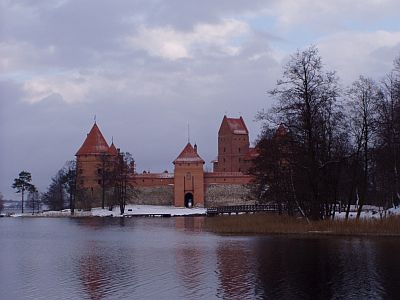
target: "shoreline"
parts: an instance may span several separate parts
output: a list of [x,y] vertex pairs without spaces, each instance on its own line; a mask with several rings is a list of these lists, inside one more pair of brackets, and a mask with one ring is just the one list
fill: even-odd
[[400,216],[396,215],[392,215],[381,219],[370,218],[358,219],[351,219],[347,220],[343,219],[312,221],[308,224],[305,219],[281,215],[259,214],[257,215],[242,215],[218,218],[207,218],[205,224],[206,230],[217,234],[230,235],[282,235],[305,236],[365,236],[400,237]]
[[114,207],[111,211],[107,208],[104,209],[100,208],[93,208],[89,210],[82,210],[76,209],[73,216],[70,212],[70,209],[66,209],[59,211],[47,211],[33,214],[29,212],[22,214],[18,213],[12,214],[8,217],[38,218],[39,217],[55,217],[66,218],[64,217],[79,218],[104,217],[122,218],[120,217],[165,217],[188,216],[206,216],[206,208],[183,208],[171,206],[138,205],[128,204],[123,215],[120,214],[119,206]]

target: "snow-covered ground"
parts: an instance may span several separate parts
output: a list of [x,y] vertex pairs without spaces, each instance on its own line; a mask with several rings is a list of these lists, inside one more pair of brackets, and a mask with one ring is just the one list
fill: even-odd
[[[164,206],[142,205],[127,205],[125,208],[125,212],[123,216],[160,216],[164,215],[177,216],[200,215],[206,215],[206,208],[180,208],[172,206]],[[121,217],[120,213],[119,206],[115,206],[112,211],[107,210],[109,209],[94,208],[90,211],[76,210],[74,214],[77,217],[88,217],[92,216],[105,217],[109,216],[116,217]],[[61,211],[48,211],[36,214],[34,216],[51,217],[64,217],[70,216],[70,209],[66,209]],[[32,216],[31,212],[22,214],[16,214],[12,215],[13,217],[28,216]]]
[[[369,205],[365,205],[360,215],[360,218],[367,219],[378,219],[386,217],[391,216],[397,215],[400,216],[400,207],[387,209],[388,210],[383,210],[383,209],[376,206]],[[356,207],[352,206],[349,215],[349,219],[356,218],[357,214]],[[340,219],[344,219],[346,215],[346,214],[345,210],[341,212],[336,212],[335,214],[335,218]]]

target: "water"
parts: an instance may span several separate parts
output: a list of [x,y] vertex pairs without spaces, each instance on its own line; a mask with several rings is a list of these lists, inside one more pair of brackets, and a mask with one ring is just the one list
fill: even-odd
[[400,238],[347,238],[267,236],[221,236],[206,232],[202,228],[207,219],[188,217],[184,218],[80,219],[56,218],[0,218],[0,299],[247,299],[400,299]]

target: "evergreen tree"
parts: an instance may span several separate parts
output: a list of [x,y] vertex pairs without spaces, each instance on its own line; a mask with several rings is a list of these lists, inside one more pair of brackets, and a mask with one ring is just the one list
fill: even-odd
[[16,189],[16,193],[21,193],[21,212],[24,213],[24,197],[25,191],[33,190],[35,186],[31,183],[32,179],[31,173],[30,173],[26,171],[22,171],[19,173],[19,177],[14,179],[14,184],[13,182],[12,188]]

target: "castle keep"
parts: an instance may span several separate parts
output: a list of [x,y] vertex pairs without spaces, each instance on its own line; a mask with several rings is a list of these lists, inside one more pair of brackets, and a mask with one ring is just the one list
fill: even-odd
[[[248,172],[253,160],[257,155],[257,151],[250,147],[248,130],[242,117],[238,118],[229,118],[224,115],[218,134],[218,153],[217,158],[213,163],[213,172],[204,172],[204,162],[197,150],[197,145],[187,144],[173,162],[174,166],[174,173],[149,173],[145,172],[141,174],[134,172],[128,179],[138,192],[136,196],[130,199],[130,203],[156,205],[173,205],[179,207],[205,207],[234,204],[253,203],[248,198],[248,185],[252,179]],[[111,165],[113,161],[117,160],[120,152],[113,143],[109,146],[95,122],[84,142],[76,154],[77,170],[77,182],[79,186],[87,191],[94,202],[94,206],[100,206],[104,191],[104,169]]]

